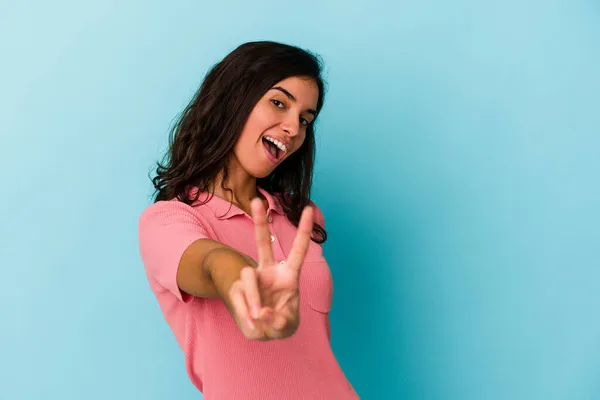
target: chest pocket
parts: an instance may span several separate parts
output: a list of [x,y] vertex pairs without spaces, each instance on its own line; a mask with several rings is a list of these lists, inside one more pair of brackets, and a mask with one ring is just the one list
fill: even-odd
[[301,270],[300,283],[300,299],[308,304],[313,310],[323,313],[329,313],[331,309],[333,290],[333,285],[331,271],[325,259],[321,260],[307,261],[306,258]]

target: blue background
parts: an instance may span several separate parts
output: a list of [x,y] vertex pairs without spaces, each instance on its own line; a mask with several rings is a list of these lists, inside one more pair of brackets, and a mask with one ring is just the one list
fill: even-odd
[[208,68],[243,41],[263,39],[279,40],[313,50],[323,56],[330,89],[318,129],[318,158],[313,196],[325,213],[330,238],[324,249],[334,275],[333,348],[344,370],[363,399],[600,399],[600,260],[600,4],[594,1],[327,1],[277,2],[255,1],[67,1],[3,2],[0,11],[0,147],[2,155],[0,210],[0,399],[200,399],[186,376],[183,359],[146,282],[137,247],[137,217],[150,201],[149,170],[166,149],[168,127],[196,90]]

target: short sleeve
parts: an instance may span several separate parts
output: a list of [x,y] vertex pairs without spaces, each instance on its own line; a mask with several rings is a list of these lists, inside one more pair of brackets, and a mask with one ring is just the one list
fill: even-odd
[[201,224],[192,207],[182,202],[173,200],[174,201],[159,201],[149,206],[142,214],[139,220],[138,230],[140,253],[148,278],[170,292],[179,300],[186,302],[191,301],[193,297],[179,289],[177,282],[177,272],[181,258],[186,249],[196,240],[210,237]]

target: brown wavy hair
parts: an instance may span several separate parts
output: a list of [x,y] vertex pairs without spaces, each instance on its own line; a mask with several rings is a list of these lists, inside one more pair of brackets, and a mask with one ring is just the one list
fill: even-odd
[[[243,43],[210,69],[191,101],[176,119],[169,136],[169,149],[162,161],[156,163],[156,176],[151,180],[155,189],[154,201],[177,199],[189,205],[197,202],[200,192],[206,192],[222,170],[223,174],[222,188],[231,192],[225,185],[228,175],[227,164],[233,154],[233,149],[253,108],[263,95],[276,83],[289,77],[310,77],[318,85],[319,97],[317,104],[317,116],[323,105],[325,85],[322,76],[322,62],[319,56],[295,46],[269,41]],[[301,147],[266,177],[257,179],[257,185],[278,198],[289,221],[297,227],[304,207],[310,204],[310,196],[315,155],[314,121],[307,126],[305,140]],[[315,222],[312,229],[319,237],[312,236],[312,240],[318,243],[324,243],[328,237],[324,227]],[[195,196],[189,196],[189,190],[198,187]]]

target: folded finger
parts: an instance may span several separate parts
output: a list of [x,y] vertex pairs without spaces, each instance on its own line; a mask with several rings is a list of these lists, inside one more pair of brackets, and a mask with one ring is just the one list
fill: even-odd
[[274,313],[271,319],[270,324],[265,327],[267,335],[272,338],[281,338],[288,337],[297,329],[292,326],[292,321],[289,320],[284,316],[279,313]]
[[276,313],[273,318],[271,325],[271,327],[275,330],[280,331],[284,329],[288,324],[289,322],[284,316],[279,313]]

